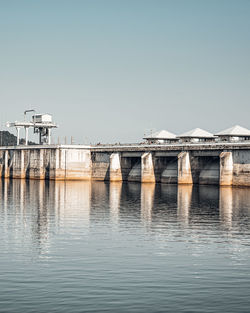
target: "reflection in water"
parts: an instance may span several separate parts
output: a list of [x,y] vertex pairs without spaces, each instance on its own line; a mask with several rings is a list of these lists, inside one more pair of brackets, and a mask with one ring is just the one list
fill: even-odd
[[226,227],[231,228],[232,224],[233,204],[233,189],[230,187],[221,187],[220,190],[220,198],[219,202],[220,210],[220,217],[222,224]]
[[89,182],[69,182],[10,180],[0,181],[0,231],[1,235],[0,248],[0,311],[5,312],[79,312],[152,312],[193,312],[198,310],[204,312],[248,312],[250,303],[249,299],[250,235],[250,196],[249,189],[231,188],[221,188],[214,186],[184,186],[156,184]]
[[149,225],[151,222],[152,214],[152,210],[154,205],[155,185],[156,184],[150,183],[142,183],[141,186],[141,218],[145,225]]
[[179,185],[178,188],[177,207],[177,215],[179,220],[185,224],[188,224],[189,220],[189,212],[191,205],[192,198],[192,194],[193,186],[191,185]]
[[113,182],[109,184],[101,182],[93,182],[85,181],[77,182],[22,180],[2,180],[0,184],[2,207],[0,212],[3,226],[8,233],[8,225],[15,223],[15,235],[21,240],[25,238],[37,243],[41,253],[48,250],[51,233],[50,229],[60,232],[69,232],[78,227],[88,231],[90,223],[97,223],[105,220],[114,225],[119,225],[121,216],[124,220],[142,221],[144,226],[151,227],[164,224],[176,219],[186,226],[206,221],[213,222],[220,221],[228,230],[232,229],[232,224],[235,218],[235,225],[239,225],[241,216],[250,216],[250,196],[249,189],[211,186],[171,185],[157,185],[149,183],[144,184]]
[[60,223],[64,222],[64,227],[66,224],[65,223],[69,223],[68,227],[72,226],[72,220],[76,221],[85,227],[89,226],[90,211],[91,203],[91,184],[89,181],[71,182],[66,182],[60,181],[58,182],[52,182],[52,190],[49,191],[48,196],[53,203],[55,208],[56,219],[60,220]]
[[[89,226],[89,221],[91,201],[91,182],[69,182],[71,183],[38,180],[5,180],[1,182],[3,210],[1,213],[5,225],[12,224],[12,219],[14,219],[15,226],[15,230],[14,234],[21,240],[30,240],[35,243],[41,254],[45,253],[49,246],[49,241],[50,227],[54,230],[64,227],[65,229],[80,225],[85,228]],[[8,231],[7,226],[5,231]]]
[[109,198],[110,212],[110,216],[111,220],[114,225],[117,225],[119,221],[119,213],[121,196],[122,186],[122,182],[112,182],[110,183]]
[[244,228],[247,224],[242,224],[241,217],[250,217],[250,196],[249,189],[211,186],[169,185],[157,185],[149,183],[142,184],[113,182],[109,184],[101,182],[69,182],[10,180],[5,180],[1,183],[1,200],[2,206],[0,214],[2,224],[7,234],[9,225],[16,229],[12,234],[21,240],[30,240],[36,245],[41,254],[48,252],[52,232],[69,233],[78,228],[88,233],[90,224],[106,222],[112,225],[119,225],[122,221],[141,223],[148,228],[154,227],[154,231],[175,220],[180,221],[185,227],[197,224],[206,226],[206,222],[217,227],[219,222],[233,232],[232,225]]

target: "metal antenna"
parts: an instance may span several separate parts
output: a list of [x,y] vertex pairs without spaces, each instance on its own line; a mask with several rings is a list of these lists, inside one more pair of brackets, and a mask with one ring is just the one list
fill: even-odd
[[24,113],[24,122],[26,119],[26,114],[30,112],[35,112],[35,110],[33,109],[29,109],[31,110],[25,110]]

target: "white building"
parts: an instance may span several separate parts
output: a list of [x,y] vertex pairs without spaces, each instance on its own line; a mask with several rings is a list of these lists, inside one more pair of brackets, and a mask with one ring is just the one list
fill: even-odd
[[52,115],[48,114],[36,114],[32,116],[32,121],[35,123],[52,123]]
[[236,125],[232,127],[224,130],[217,133],[216,136],[218,136],[218,141],[227,141],[231,142],[240,141],[250,140],[250,130],[247,129],[238,125]]
[[212,134],[204,130],[199,128],[196,128],[189,131],[178,136],[176,137],[180,139],[180,142],[184,143],[187,142],[200,142],[213,141],[215,140],[215,136]]
[[176,135],[172,133],[165,130],[161,130],[161,131],[156,132],[150,135],[144,137],[143,139],[146,139],[148,143],[175,143],[179,140],[176,137]]

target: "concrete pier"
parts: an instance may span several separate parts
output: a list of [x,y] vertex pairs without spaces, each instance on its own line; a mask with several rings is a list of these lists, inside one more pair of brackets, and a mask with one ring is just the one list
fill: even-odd
[[231,186],[233,182],[233,157],[232,152],[222,152],[220,155],[220,185],[223,186]]
[[153,158],[152,153],[149,152],[145,152],[141,157],[141,182],[151,182],[149,183],[155,182],[154,166],[153,162]]
[[191,163],[190,156],[189,152],[181,152],[178,156],[178,184],[192,184],[193,182],[193,180],[191,168]]
[[110,171],[109,175],[110,181],[122,181],[122,176],[121,161],[121,157],[120,153],[112,153],[110,156]]
[[2,158],[4,161],[2,169],[3,171],[2,175],[4,178],[8,178],[9,176],[9,151],[7,150],[3,152],[3,156]]
[[2,178],[39,179],[62,180],[87,180],[128,181],[148,183],[193,184],[211,184],[225,186],[250,186],[250,142],[243,143],[176,144],[156,145],[130,145],[100,146],[66,145],[47,145],[0,147],[0,174]]
[[42,179],[65,180],[82,180],[91,179],[91,169],[92,165],[91,160],[91,154],[89,149],[81,149],[70,147],[71,148],[38,146],[20,146],[16,147],[0,148],[0,170],[1,177],[8,178]]

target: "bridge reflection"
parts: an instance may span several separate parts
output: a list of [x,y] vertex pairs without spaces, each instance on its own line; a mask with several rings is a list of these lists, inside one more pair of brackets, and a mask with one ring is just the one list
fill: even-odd
[[191,208],[192,196],[193,186],[191,185],[181,185],[179,186],[178,186],[177,205],[177,215],[179,220],[185,224],[188,224],[189,222],[189,213]]
[[179,223],[180,227],[187,228],[197,225],[205,230],[222,227],[231,232],[233,226],[242,216],[250,218],[250,194],[248,188],[239,188],[208,186],[175,185],[144,183],[130,183],[114,182],[110,183],[85,181],[73,182],[60,182],[36,180],[2,180],[0,184],[1,205],[0,218],[4,233],[5,226],[12,225],[13,229],[13,234],[21,240],[31,240],[37,243],[37,247],[41,254],[45,253],[49,248],[51,239],[55,234],[76,233],[80,235],[95,231],[96,227],[104,224],[108,227],[120,227],[124,224],[132,223],[138,227],[144,227],[148,230],[157,231],[157,227],[164,226],[166,232],[169,221]]
[[155,184],[149,183],[142,183],[141,186],[141,218],[142,222],[146,225],[148,225],[151,223],[152,217],[152,212],[154,204],[155,190]]
[[119,223],[119,216],[120,204],[122,188],[122,182],[112,182],[110,183],[109,194],[109,198],[110,214],[110,218],[113,224],[116,225]]

